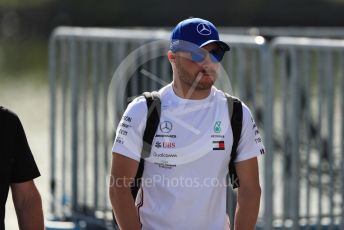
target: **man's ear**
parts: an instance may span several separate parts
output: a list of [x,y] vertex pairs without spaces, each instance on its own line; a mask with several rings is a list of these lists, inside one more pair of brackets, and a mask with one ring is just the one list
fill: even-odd
[[167,54],[168,59],[170,62],[171,63],[175,63],[175,57],[176,59],[175,53],[173,53],[170,49]]

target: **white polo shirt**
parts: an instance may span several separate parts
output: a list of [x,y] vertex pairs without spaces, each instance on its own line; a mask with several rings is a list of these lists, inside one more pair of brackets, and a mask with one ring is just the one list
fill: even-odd
[[[135,202],[137,207],[143,230],[154,229],[228,229],[228,219],[226,213],[226,178],[233,140],[233,136],[229,117],[226,99],[222,91],[212,87],[210,95],[206,98],[201,100],[189,100],[178,97],[174,92],[171,83],[160,90],[161,100],[161,114],[160,123],[154,138],[150,157],[146,159],[142,180],[142,185]],[[144,97],[139,97],[129,104],[118,126],[113,151],[135,160],[139,162],[142,147],[143,137],[147,116],[147,107]],[[236,162],[243,161],[257,156],[265,152],[261,137],[250,112],[247,106],[243,104],[243,123],[241,137],[238,147],[238,154]]]

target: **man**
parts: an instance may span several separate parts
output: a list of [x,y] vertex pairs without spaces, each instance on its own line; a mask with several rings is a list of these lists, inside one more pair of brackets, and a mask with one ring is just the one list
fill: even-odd
[[19,119],[16,114],[0,106],[0,144],[1,148],[0,157],[0,224],[0,230],[4,230],[5,206],[10,186],[11,188],[14,205],[16,210],[19,228],[23,230],[44,230],[42,204],[40,195],[33,181],[34,178],[40,176],[40,174],[33,157],[26,138],[23,128]]
[[[144,97],[139,97],[129,104],[119,125],[116,135],[116,140],[113,147],[113,157],[111,173],[112,177],[109,192],[116,219],[121,229],[229,229],[229,223],[226,211],[226,188],[225,183],[233,138],[226,99],[224,93],[213,86],[219,69],[220,62],[225,52],[229,50],[229,46],[220,40],[215,26],[208,21],[197,18],[190,18],[179,23],[174,29],[172,33],[168,55],[173,71],[173,82],[159,90],[161,101],[161,111],[160,124],[155,134],[150,157],[146,159],[142,179],[141,187],[135,201],[131,195],[130,188],[138,168],[143,143],[142,138],[145,127],[148,112]],[[257,157],[264,147],[261,142],[256,143],[259,133],[248,108],[243,103],[243,120],[241,138],[237,150],[236,168],[240,183],[235,221],[235,230],[247,230],[255,228],[259,207],[261,192],[259,182]]]

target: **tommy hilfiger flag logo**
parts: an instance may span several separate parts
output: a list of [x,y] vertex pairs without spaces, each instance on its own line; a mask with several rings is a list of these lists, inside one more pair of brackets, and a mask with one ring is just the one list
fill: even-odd
[[225,150],[225,146],[224,141],[213,141],[213,150]]

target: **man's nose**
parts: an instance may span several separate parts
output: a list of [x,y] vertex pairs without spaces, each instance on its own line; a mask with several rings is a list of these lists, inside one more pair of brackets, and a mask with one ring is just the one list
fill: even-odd
[[217,63],[214,63],[211,59],[210,55],[212,54],[208,53],[205,58],[201,64],[203,68],[208,69],[214,69],[214,68]]

